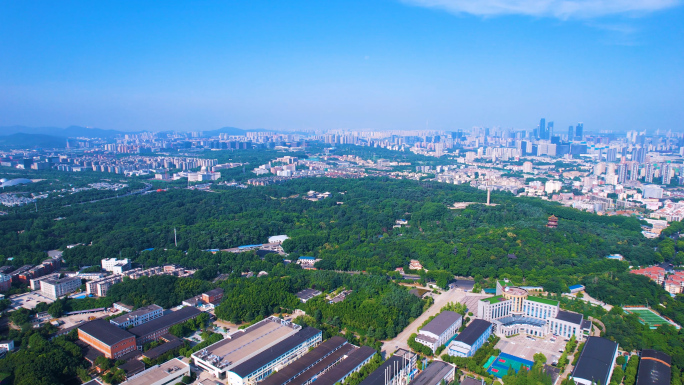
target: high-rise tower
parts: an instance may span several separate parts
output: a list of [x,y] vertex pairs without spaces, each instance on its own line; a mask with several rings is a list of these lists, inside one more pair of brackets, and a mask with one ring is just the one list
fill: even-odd
[[578,123],[575,130],[575,134],[576,140],[583,140],[583,123],[579,122],[581,123]]

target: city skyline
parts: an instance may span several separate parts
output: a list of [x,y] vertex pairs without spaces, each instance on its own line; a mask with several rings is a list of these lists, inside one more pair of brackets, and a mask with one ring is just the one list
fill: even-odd
[[163,7],[134,3],[112,5],[75,2],[65,5],[10,3],[0,4],[0,47],[5,53],[0,60],[0,127],[18,125],[37,127],[87,126],[123,131],[204,131],[229,126],[248,130],[261,129],[277,131],[319,130],[423,130],[451,131],[490,126],[532,131],[541,116],[555,123],[556,133],[565,133],[569,125],[584,121],[587,131],[681,131],[684,80],[680,70],[684,61],[681,21],[684,12],[678,1],[577,2],[573,8],[562,2],[479,2],[440,0],[409,0],[355,3],[329,2],[323,4],[292,3],[206,4],[201,7],[172,2]]

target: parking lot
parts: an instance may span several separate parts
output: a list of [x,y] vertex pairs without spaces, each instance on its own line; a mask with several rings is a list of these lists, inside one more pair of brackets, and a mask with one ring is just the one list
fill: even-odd
[[87,321],[89,317],[99,318],[117,314],[124,314],[120,311],[116,313],[104,311],[99,311],[101,312],[97,312],[82,314],[61,317],[60,320],[64,322],[64,324],[60,325],[60,329],[68,328],[77,325],[81,324]]
[[547,359],[546,363],[550,365],[560,357],[565,347],[566,343],[563,338],[557,337],[555,342],[550,340],[553,336],[549,335],[544,338],[538,337],[529,338],[525,335],[521,334],[510,338],[502,337],[500,341],[497,343],[496,348],[501,350],[502,352],[533,361],[533,357],[535,353],[540,352],[544,354]]
[[49,298],[42,295],[37,291],[32,291],[32,292],[16,295],[9,298],[11,302],[11,309],[17,309],[21,307],[28,309],[34,309],[39,302],[44,302],[50,304],[55,301]]

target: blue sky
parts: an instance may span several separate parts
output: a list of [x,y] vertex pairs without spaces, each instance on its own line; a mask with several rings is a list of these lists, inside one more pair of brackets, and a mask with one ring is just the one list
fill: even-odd
[[684,130],[684,8],[678,0],[413,0],[136,2],[0,1],[0,125],[61,126],[77,125],[122,130],[206,130],[227,126],[281,130],[322,129],[424,129],[454,130],[481,126],[531,129],[541,117],[556,122],[557,130],[583,120],[586,130]]

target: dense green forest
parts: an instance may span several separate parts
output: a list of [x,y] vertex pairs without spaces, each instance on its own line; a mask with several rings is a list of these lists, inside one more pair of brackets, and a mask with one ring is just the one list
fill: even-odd
[[[566,291],[569,285],[584,283],[588,295],[616,306],[650,304],[661,313],[684,325],[684,302],[681,295],[674,299],[649,279],[628,273],[629,265],[649,265],[667,260],[684,263],[684,242],[675,237],[684,226],[677,222],[657,240],[643,238],[640,221],[634,217],[592,215],[535,198],[518,198],[506,193],[492,192],[493,207],[475,203],[460,211],[449,208],[456,202],[484,202],[487,193],[467,186],[381,178],[349,179],[307,178],[270,186],[241,189],[218,186],[210,192],[179,189],[76,205],[46,205],[37,212],[25,206],[0,217],[0,253],[15,266],[43,261],[46,250],[63,249],[67,267],[75,269],[98,264],[104,257],[126,257],[145,267],[173,263],[199,270],[194,279],[149,278],[113,286],[106,301],[118,300],[138,306],[154,302],[167,307],[217,285],[226,289],[225,299],[216,312],[222,318],[239,322],[250,322],[280,310],[304,309],[315,323],[331,328],[330,334],[346,329],[377,340],[394,336],[421,312],[425,304],[391,281],[397,267],[408,269],[410,259],[417,259],[431,272],[424,276],[444,286],[451,276],[472,276],[480,285],[492,284],[492,279],[505,277],[520,285],[541,285],[554,294]],[[593,309],[577,309],[605,322],[607,335],[628,349],[655,348],[672,354],[676,366],[682,369],[684,334],[668,327],[650,331],[633,318],[618,312],[600,314]],[[321,258],[317,272],[304,272],[295,264],[284,265],[282,256],[271,254],[261,258],[252,252],[238,254],[202,251],[265,243],[269,235],[286,234],[291,238],[282,245],[293,260],[304,254]],[[302,305],[293,294],[305,287],[314,287],[327,293],[342,287],[353,291],[344,302],[329,305],[323,296]],[[332,197],[315,203],[300,197],[310,190],[332,192]],[[240,276],[245,271],[268,271],[268,277],[246,279]],[[559,217],[558,229],[545,227],[551,213]],[[220,273],[230,274],[228,279],[215,284],[208,283]],[[623,254],[625,262],[604,259],[611,253]],[[64,309],[83,307],[79,301],[66,301]],[[394,228],[397,219],[408,219],[408,225]],[[331,271],[367,271],[362,276]],[[84,244],[67,250],[64,246],[78,243]],[[178,235],[178,246],[174,242],[174,228]],[[236,153],[229,161],[239,161]]]
[[[201,250],[226,248],[265,242],[270,235],[287,233],[291,238],[282,245],[291,256],[312,255],[323,259],[317,266],[326,270],[363,270],[381,273],[408,266],[410,259],[417,259],[429,270],[477,278],[507,277],[520,284],[541,285],[554,292],[565,291],[570,284],[584,283],[591,295],[616,305],[658,303],[664,292],[648,280],[625,274],[628,264],[645,265],[681,257],[684,243],[670,240],[647,240],[640,233],[640,223],[636,218],[599,216],[582,212],[537,199],[517,198],[505,193],[493,193],[493,200],[498,206],[472,205],[463,210],[448,209],[455,202],[482,202],[486,193],[466,186],[376,178],[359,180],[311,178],[296,180],[280,185],[243,189],[221,189],[214,192],[175,190],[75,206],[57,207],[36,213],[26,209],[0,218],[0,249],[4,255],[13,257],[12,264],[38,263],[45,258],[45,251],[81,242],[85,245],[65,250],[64,259],[71,268],[95,265],[104,257],[127,257],[144,266],[175,263],[191,268],[203,268],[222,273],[239,273],[243,271],[269,271],[281,261],[275,254],[261,261],[252,254],[210,253]],[[331,191],[333,197],[312,203],[299,197],[310,190]],[[561,218],[557,230],[545,226],[550,213]],[[612,253],[623,254],[628,262],[605,260],[605,256]],[[396,219],[408,219],[409,226],[393,229]],[[174,243],[174,228],[178,234],[178,247]],[[640,290],[623,290],[636,285]]]
[[120,301],[131,306],[140,307],[155,304],[167,308],[179,305],[182,301],[202,293],[211,289],[212,285],[206,281],[196,279],[162,275],[163,276],[142,277],[136,280],[126,279],[122,283],[114,285],[107,291],[107,298],[115,302]]
[[[483,201],[486,193],[466,186],[373,178],[358,180],[312,178],[292,181],[281,185],[244,189],[221,189],[214,193],[183,190],[175,190],[75,206],[56,207],[36,213],[27,208],[0,218],[0,248],[4,254],[15,256],[14,265],[41,259],[44,251],[78,243],[93,245],[66,250],[67,263],[94,264],[106,256],[140,257],[142,250],[150,248],[189,251],[233,247],[246,244],[264,243],[269,235],[287,233],[292,239],[283,244],[287,251],[297,254],[311,254],[325,258],[324,266],[345,270],[362,270],[375,266],[388,270],[408,264],[409,259],[418,258],[428,268],[448,270],[455,274],[492,276],[506,272],[514,275],[551,268],[556,270],[585,268],[587,264],[612,252],[620,252],[629,260],[638,264],[647,264],[663,259],[640,234],[639,222],[635,218],[595,216],[536,199],[515,198],[505,193],[493,194],[498,206],[473,205],[464,210],[448,210],[448,206],[460,201]],[[310,190],[333,192],[333,197],[319,202],[312,202],[295,197]],[[546,218],[553,213],[561,218],[559,229],[545,229]],[[394,221],[401,218],[410,219],[409,227],[393,229]],[[178,248],[174,244],[173,229],[178,231]],[[508,253],[516,254],[516,260],[506,258]],[[602,270],[615,268],[607,264]]]
[[87,362],[82,357],[81,349],[74,342],[77,338],[75,332],[49,340],[50,328],[43,328],[39,330],[30,330],[17,336],[16,330],[12,336],[15,341],[16,346],[21,346],[21,349],[14,353],[10,353],[4,358],[0,360],[0,372],[12,376],[15,385],[52,385],[78,382],[78,376],[84,374]]
[[[216,309],[216,315],[220,318],[236,322],[251,321],[273,314],[300,308],[310,315],[318,315],[317,322],[322,322],[338,329],[345,329],[378,339],[392,338],[407,326],[410,320],[423,312],[423,302],[403,287],[391,282],[387,277],[381,276],[355,275],[322,271],[289,270],[287,275],[247,279],[230,279],[220,283],[226,293],[222,302]],[[342,287],[353,292],[343,301],[330,305],[323,294],[302,304],[294,294],[305,288],[313,288],[328,293]]]

